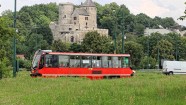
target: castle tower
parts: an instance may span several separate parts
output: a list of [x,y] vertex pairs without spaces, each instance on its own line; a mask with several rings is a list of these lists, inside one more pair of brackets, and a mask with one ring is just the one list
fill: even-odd
[[59,24],[70,24],[71,22],[71,16],[73,12],[74,7],[72,3],[65,3],[63,4],[59,4]]
[[87,20],[89,20],[88,24],[89,28],[93,29],[97,29],[97,10],[96,6],[92,0],[86,0],[81,6],[81,8],[85,9],[89,15],[89,19]]
[[58,23],[59,25],[57,30],[58,30],[61,35],[68,34],[72,31],[74,27],[73,28],[72,21],[72,17],[71,16],[74,10],[74,7],[72,3],[62,3],[64,4],[59,4],[59,18]]

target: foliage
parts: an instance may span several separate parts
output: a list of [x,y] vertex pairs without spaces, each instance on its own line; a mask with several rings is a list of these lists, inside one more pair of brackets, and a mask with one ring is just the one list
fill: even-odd
[[144,56],[143,49],[142,45],[138,43],[130,41],[129,41],[125,43],[125,53],[127,53],[131,55],[131,59],[132,67],[136,69],[136,67],[137,69],[139,65],[142,57]]
[[154,48],[152,52],[155,58],[158,56],[157,53],[159,49],[160,56],[159,56],[161,60],[162,59],[173,60],[174,59],[173,52],[173,45],[168,41],[163,39],[161,40],[160,40]]
[[142,36],[144,33],[145,27],[141,24],[136,24],[134,28],[134,30],[135,34],[140,35]]
[[53,50],[51,51],[64,52],[68,52],[70,48],[70,44],[69,43],[65,43],[60,40],[55,40],[52,45],[51,49]]
[[19,68],[24,68],[28,70],[30,70],[31,65],[31,61],[29,60],[18,59],[19,64]]
[[181,38],[180,48],[178,52],[180,60],[186,60],[186,37],[182,37],[184,38]]
[[152,69],[156,68],[156,63],[157,65],[156,61],[157,60],[151,57],[145,56],[144,56],[141,61],[140,64],[140,68],[147,69]]
[[81,52],[82,50],[81,45],[76,43],[74,43],[70,45],[70,51],[75,52]]
[[6,78],[11,76],[12,67],[11,69],[10,64],[10,60],[9,62],[8,58],[4,57],[5,58],[1,58],[0,63],[0,80],[2,78]]
[[87,52],[100,53],[109,53],[113,47],[110,46],[112,46],[111,39],[105,36],[101,36],[97,31],[92,31],[94,32],[89,32],[85,35],[85,39],[84,37],[82,44],[81,42],[82,46],[83,52]]

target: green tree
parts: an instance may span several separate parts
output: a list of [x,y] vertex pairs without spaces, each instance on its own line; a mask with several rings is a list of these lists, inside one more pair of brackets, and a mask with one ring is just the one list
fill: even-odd
[[176,23],[172,17],[165,17],[167,18],[163,18],[161,22],[161,25],[165,28],[171,28],[171,27],[176,25]]
[[76,43],[74,43],[70,45],[70,51],[77,52],[81,52],[82,50],[81,45]]
[[186,60],[186,37],[182,37],[181,40],[181,41],[178,54],[179,54],[180,58],[180,60]]
[[153,57],[144,56],[141,60],[140,64],[140,68],[147,69],[155,69],[156,67],[156,59],[152,58]]
[[141,24],[136,24],[134,27],[134,31],[136,35],[141,36],[144,34],[145,26]]
[[70,44],[69,43],[65,43],[60,40],[55,40],[52,45],[51,48],[53,51],[62,52],[68,52],[70,49]]
[[112,42],[110,38],[105,37],[107,36],[102,36],[96,31],[92,31],[94,32],[89,32],[86,34],[84,40],[83,38],[82,47],[83,52],[87,52],[102,53],[108,53],[111,51],[109,50],[113,48],[113,47],[111,48],[112,44],[111,42]]
[[10,18],[4,17],[0,17],[0,78],[5,77],[9,77],[10,75],[11,65],[10,61],[12,58],[11,59],[12,50],[9,49],[12,49],[12,45],[13,35],[16,35],[15,31],[14,30],[14,29],[9,27],[11,23],[12,22],[8,19]]
[[131,55],[131,59],[132,67],[134,68],[138,68],[142,57],[144,56],[143,49],[142,45],[138,43],[131,41],[129,41],[125,43],[125,53],[127,53]]
[[169,41],[162,39],[156,44],[158,45],[154,46],[152,53],[154,58],[157,58],[158,56],[158,49],[159,51],[159,58],[162,59],[173,60],[174,59],[173,52],[174,54],[173,46]]

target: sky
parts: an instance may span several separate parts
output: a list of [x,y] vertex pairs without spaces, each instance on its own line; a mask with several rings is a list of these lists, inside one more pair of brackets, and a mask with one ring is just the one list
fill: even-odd
[[[184,15],[184,10],[186,9],[186,5],[184,4],[185,0],[91,0],[103,5],[108,4],[112,2],[116,2],[119,5],[123,4],[127,7],[129,8],[130,12],[134,14],[135,15],[140,13],[144,13],[152,18],[153,18],[156,16],[163,17],[161,18],[170,17],[174,18],[175,21],[181,25],[182,25],[186,26],[186,20],[182,21],[181,20],[177,20],[180,16]],[[56,2],[57,4],[59,3],[70,2],[76,5],[80,5],[82,3],[80,2],[85,2],[85,0],[17,0],[17,10],[19,10],[24,6],[30,6],[36,4],[42,4],[40,3],[46,4],[52,2]],[[13,11],[14,9],[14,1],[16,0],[0,0],[0,13],[1,13],[6,10],[8,10],[8,9]]]

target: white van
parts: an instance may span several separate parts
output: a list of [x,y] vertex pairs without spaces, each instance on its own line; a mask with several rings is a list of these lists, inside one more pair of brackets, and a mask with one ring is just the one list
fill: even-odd
[[163,64],[163,73],[167,75],[172,74],[186,74],[186,61],[164,61]]

